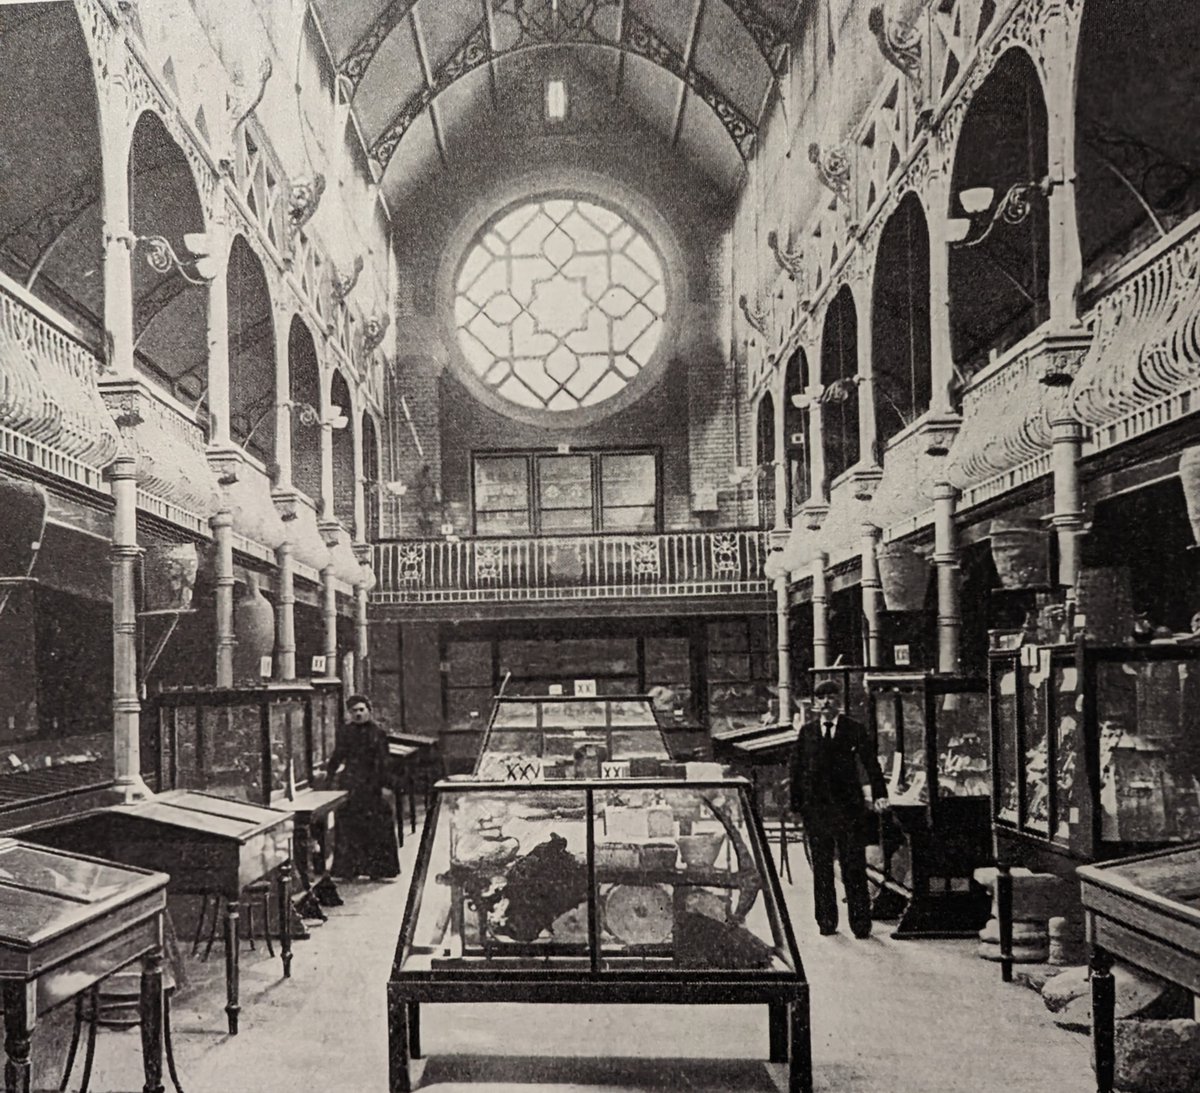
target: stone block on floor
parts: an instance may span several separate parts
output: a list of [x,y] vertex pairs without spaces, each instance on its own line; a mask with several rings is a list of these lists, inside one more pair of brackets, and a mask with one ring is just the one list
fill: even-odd
[[1188,1019],[1169,1019],[1165,1020],[1118,1020],[1115,1025],[1116,1086],[1126,1093],[1200,1093],[1200,1022]]
[[[1116,995],[1115,1012],[1118,1021],[1138,1017],[1160,1017],[1168,1015],[1182,1004],[1179,988],[1140,969],[1117,962],[1113,968]],[[1043,988],[1042,997],[1056,1024],[1071,1031],[1090,1032],[1092,1021],[1090,984],[1087,967],[1073,967],[1064,970]]]

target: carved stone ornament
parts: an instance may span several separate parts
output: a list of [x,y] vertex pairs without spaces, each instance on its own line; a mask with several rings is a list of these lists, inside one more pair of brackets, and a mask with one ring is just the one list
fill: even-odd
[[262,100],[269,80],[274,72],[271,57],[262,57],[255,79],[249,79],[245,73],[235,73],[230,75],[230,86],[226,93],[226,102],[230,133],[235,132]]
[[294,489],[272,489],[271,494],[273,502],[281,520],[287,523],[294,521],[299,513],[299,493]]
[[819,181],[829,189],[847,207],[850,200],[850,187],[851,165],[849,154],[844,146],[836,145],[823,150],[819,144],[814,142],[809,145],[808,158],[815,167]]
[[881,468],[877,466],[861,468],[852,474],[852,485],[854,499],[862,501],[870,501],[875,497],[884,473]]
[[829,504],[822,502],[813,502],[803,506],[800,515],[805,527],[810,531],[819,531],[829,513]]
[[778,233],[772,229],[767,236],[767,244],[780,268],[787,273],[790,280],[795,281],[804,274],[804,251],[799,249],[792,250],[780,245]]
[[921,65],[922,43],[921,34],[914,27],[887,15],[882,4],[871,7],[868,16],[868,28],[875,37],[882,55],[886,60],[911,80],[919,82]]
[[371,354],[381,345],[390,324],[390,316],[386,312],[379,316],[371,316],[366,319],[363,327],[362,348],[364,354]]
[[748,325],[758,333],[765,336],[767,327],[767,313],[756,304],[751,306],[747,294],[740,294],[738,304]]
[[298,231],[312,218],[318,207],[326,186],[325,176],[318,172],[311,177],[293,180],[290,184],[288,217],[290,226],[293,232]]
[[354,263],[349,274],[340,274],[335,264],[330,260],[330,276],[331,290],[334,300],[338,302],[343,302],[353,290],[356,285],[364,267],[364,260],[361,254],[355,256]]

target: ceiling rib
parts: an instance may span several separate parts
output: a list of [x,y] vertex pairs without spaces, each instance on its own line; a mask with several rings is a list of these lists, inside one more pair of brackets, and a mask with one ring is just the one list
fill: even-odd
[[428,104],[430,121],[435,141],[443,167],[448,163],[448,158],[439,117],[433,100],[436,86],[434,76],[429,63],[428,53],[422,30],[415,11],[411,13],[410,24],[413,41],[425,83],[426,100]]
[[481,0],[482,4],[484,17],[488,27],[488,46],[493,58],[489,60],[489,84],[493,110],[498,111],[500,107],[496,68],[494,58],[497,51],[495,26],[492,5],[490,0]]
[[[685,75],[691,72],[697,42],[705,11],[705,0],[694,0],[693,18],[682,60]],[[685,77],[680,86],[672,128],[671,147],[676,147],[680,136],[689,85]]]
[[353,91],[356,91],[380,46],[395,28],[413,9],[418,0],[393,0],[374,21],[371,26],[359,39],[338,68],[339,73],[349,80]]
[[751,36],[774,75],[780,75],[782,58],[784,54],[783,48],[787,43],[787,35],[765,16],[752,0],[724,0],[724,2]]

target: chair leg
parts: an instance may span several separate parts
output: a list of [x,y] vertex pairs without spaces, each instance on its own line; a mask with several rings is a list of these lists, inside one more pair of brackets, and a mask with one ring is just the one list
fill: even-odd
[[167,1066],[169,1075],[177,1093],[183,1093],[176,1069],[171,1032],[170,1009],[170,994],[166,993],[163,1002],[164,1043]]
[[255,934],[255,900],[252,898],[244,901],[243,905],[243,909],[246,916],[246,936],[251,950],[256,952]]
[[262,894],[262,902],[261,907],[264,926],[264,936],[268,953],[271,958],[275,956],[271,935],[271,916],[270,911],[271,893],[269,889]]
[[83,1075],[79,1093],[87,1093],[90,1082],[94,1059],[99,1009],[99,988],[93,987],[91,991],[92,1018],[89,1023],[88,1036],[85,1054]]
[[216,939],[218,930],[221,907],[221,897],[214,895],[213,904],[213,911],[212,920],[202,960],[207,962]]
[[202,895],[201,906],[194,933],[191,954],[194,958],[199,949],[203,932],[204,924],[208,913],[210,898],[210,894],[206,892]]
[[66,1091],[74,1064],[79,1044],[83,1021],[84,995],[80,994],[76,998],[74,1024],[63,1075],[59,1087],[60,1091]]

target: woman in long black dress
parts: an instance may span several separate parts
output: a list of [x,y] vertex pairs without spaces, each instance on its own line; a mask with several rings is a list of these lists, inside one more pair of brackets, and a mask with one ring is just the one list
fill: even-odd
[[350,721],[339,727],[334,750],[328,764],[328,785],[348,790],[349,798],[337,813],[333,871],[334,877],[351,878],[364,874],[375,880],[397,877],[400,872],[393,807],[384,792],[387,781],[388,753],[386,734],[373,720],[370,701],[363,695],[352,695],[347,702]]

